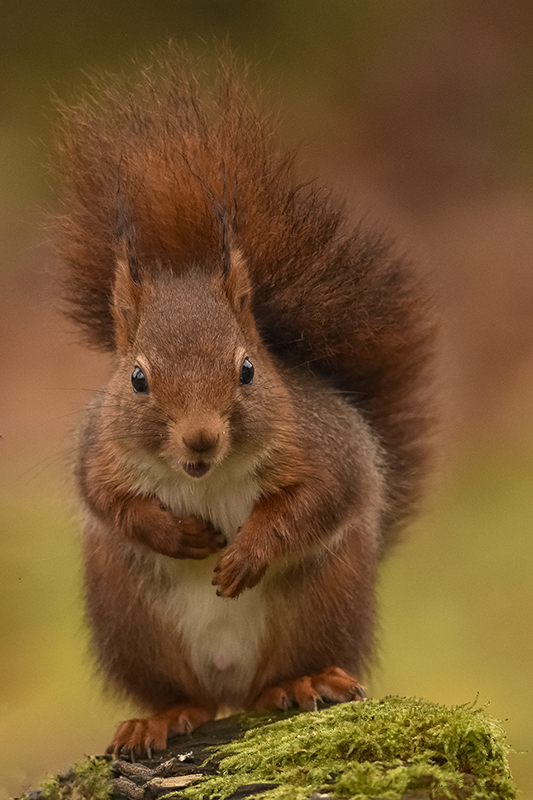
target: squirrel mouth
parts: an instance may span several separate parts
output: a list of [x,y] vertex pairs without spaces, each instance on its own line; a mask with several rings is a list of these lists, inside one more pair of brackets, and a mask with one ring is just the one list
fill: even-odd
[[199,478],[205,475],[209,470],[211,466],[210,464],[202,461],[197,462],[189,462],[183,465],[183,469],[188,475],[192,477]]

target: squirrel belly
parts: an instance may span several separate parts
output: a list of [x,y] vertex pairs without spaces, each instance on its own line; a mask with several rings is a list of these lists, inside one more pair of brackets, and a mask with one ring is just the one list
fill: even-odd
[[[217,596],[212,580],[217,556],[212,556],[203,561],[174,561],[164,556],[145,550],[140,557],[143,571],[160,574],[164,570],[169,578],[155,586],[151,595],[150,617],[159,629],[166,648],[175,654],[175,663],[180,665],[177,674],[173,674],[173,664],[168,664],[168,676],[177,686],[182,685],[182,661],[187,661],[203,696],[209,696],[219,707],[226,706],[241,709],[250,695],[252,682],[257,671],[265,630],[268,600],[268,592],[263,582],[232,601]],[[189,687],[184,684],[183,693],[188,695]]]

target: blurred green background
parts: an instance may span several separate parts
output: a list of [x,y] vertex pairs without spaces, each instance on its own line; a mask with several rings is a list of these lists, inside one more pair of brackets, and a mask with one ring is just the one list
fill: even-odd
[[80,594],[80,557],[75,506],[69,482],[69,435],[92,391],[105,380],[106,360],[77,346],[68,324],[56,316],[45,272],[49,258],[42,208],[54,204],[54,175],[45,166],[51,158],[52,92],[66,97],[85,82],[84,71],[130,69],[130,58],[171,36],[195,49],[209,48],[214,38],[226,37],[241,55],[253,62],[275,105],[282,108],[280,139],[291,146],[302,141],[302,170],[325,178],[347,197],[355,218],[382,219],[430,276],[440,300],[444,322],[441,367],[443,402],[442,462],[424,513],[382,568],[380,662],[371,682],[372,694],[401,693],[451,704],[478,701],[504,722],[513,748],[512,768],[523,798],[533,798],[532,587],[533,545],[533,7],[530,0],[476,0],[417,2],[337,0],[76,0],[3,0],[0,10],[0,364],[0,799],[35,785],[45,770],[56,771],[86,753],[103,751],[116,721],[129,711],[103,695],[87,654]]

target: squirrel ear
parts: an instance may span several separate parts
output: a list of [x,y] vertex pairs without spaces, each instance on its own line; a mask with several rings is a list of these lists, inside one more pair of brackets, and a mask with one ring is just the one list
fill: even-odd
[[113,293],[112,312],[115,323],[115,335],[117,351],[121,354],[125,354],[132,342],[139,322],[140,305],[142,290],[138,277],[139,269],[137,264],[132,265],[124,247],[124,251],[118,256]]
[[245,260],[240,250],[233,248],[230,252],[230,260],[229,271],[225,280],[225,291],[234,312],[238,316],[251,308],[251,285]]

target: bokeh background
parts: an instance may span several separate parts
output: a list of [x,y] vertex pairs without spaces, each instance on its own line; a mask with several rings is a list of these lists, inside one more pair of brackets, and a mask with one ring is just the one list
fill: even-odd
[[354,216],[382,220],[428,275],[439,298],[443,319],[441,374],[444,418],[440,466],[424,512],[400,548],[385,562],[381,580],[381,664],[371,680],[371,693],[416,695],[452,705],[477,701],[503,722],[513,749],[512,767],[523,798],[533,797],[532,719],[533,495],[533,6],[529,0],[419,0],[75,0],[3,0],[0,9],[0,568],[0,799],[35,785],[45,770],[56,771],[87,753],[102,752],[116,721],[131,711],[102,694],[86,653],[80,597],[80,556],[75,507],[68,477],[69,437],[91,392],[105,381],[106,360],[79,347],[67,323],[55,314],[53,297],[45,273],[50,254],[42,224],[44,208],[54,203],[55,177],[48,168],[54,115],[50,94],[68,95],[85,82],[84,71],[131,69],[130,57],[171,36],[195,49],[209,49],[214,38],[227,37],[239,54],[252,61],[275,106],[281,105],[280,139],[291,146],[302,142],[302,174],[318,174],[346,196]]

